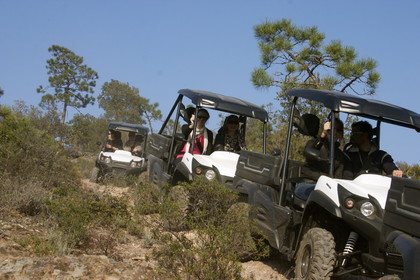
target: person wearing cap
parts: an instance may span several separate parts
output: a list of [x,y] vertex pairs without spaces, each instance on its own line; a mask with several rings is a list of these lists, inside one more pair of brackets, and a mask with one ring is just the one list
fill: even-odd
[[387,152],[380,150],[372,140],[373,136],[373,129],[371,124],[366,121],[360,121],[352,124],[352,128],[350,141],[350,145],[345,151],[350,158],[351,164],[345,167],[345,172],[352,174],[352,176],[347,176],[347,179],[352,179],[363,173],[385,174],[399,177],[403,177],[403,172],[396,166],[392,157]]

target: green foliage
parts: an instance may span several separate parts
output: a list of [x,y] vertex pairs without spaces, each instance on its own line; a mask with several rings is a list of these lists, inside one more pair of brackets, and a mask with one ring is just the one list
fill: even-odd
[[96,200],[91,199],[88,205],[88,210],[95,218],[96,223],[113,228],[115,227],[120,228],[126,228],[130,222],[131,216],[128,210],[128,202],[127,198],[123,197],[117,197],[109,195],[103,195],[99,200],[95,199]]
[[102,87],[102,92],[98,97],[99,105],[105,112],[105,117],[109,120],[120,121],[132,123],[145,124],[147,120],[147,123],[152,130],[151,122],[161,118],[161,112],[157,109],[158,103],[150,104],[149,99],[139,96],[139,91],[136,87],[131,87],[128,83],[124,84],[116,80],[111,80],[110,82],[106,82]]
[[67,156],[62,146],[55,142],[49,134],[34,127],[29,119],[24,117],[20,118],[16,117],[8,108],[0,107],[0,116],[4,117],[0,129],[0,175],[14,176],[22,181],[34,181],[38,180],[43,187],[48,188],[63,186],[75,185],[77,179],[77,175],[75,169],[70,162],[66,160]]
[[0,133],[0,205],[13,209],[27,215],[35,215],[42,214],[57,222],[57,233],[49,241],[33,238],[26,240],[39,255],[51,254],[55,252],[63,252],[68,248],[73,248],[89,241],[88,230],[93,224],[114,229],[125,228],[129,226],[131,221],[131,216],[128,211],[128,203],[126,198],[117,198],[106,195],[99,197],[80,188],[80,178],[76,167],[69,159],[62,146],[54,140],[45,131],[41,131],[32,125],[31,120],[23,116],[19,117],[12,113],[10,109],[0,106],[0,116],[1,120]]
[[89,179],[90,179],[92,170],[95,166],[95,161],[97,154],[95,153],[94,155],[88,156],[77,157],[77,158],[73,160],[73,162],[75,166],[82,178]]
[[82,114],[76,114],[73,118],[69,123],[69,132],[67,142],[81,150],[85,152],[98,152],[99,150],[97,143],[105,141],[107,127],[108,123],[106,119],[102,118],[97,118],[89,114],[84,115]]
[[36,256],[40,257],[45,256],[52,255],[58,252],[58,248],[56,245],[56,239],[52,238],[50,239],[46,238],[42,238],[38,236],[32,235],[28,236],[30,237],[14,239],[14,241],[23,247],[30,247],[35,252]]
[[402,170],[404,175],[412,179],[420,180],[420,165],[418,164],[410,165],[405,162],[397,162],[397,166]]
[[[94,93],[93,89],[96,85],[96,80],[99,74],[83,63],[83,57],[80,57],[70,50],[64,47],[56,45],[53,45],[47,50],[52,54],[53,58],[47,60],[47,67],[49,78],[49,86],[47,87],[40,86],[36,91],[43,94],[42,98],[41,105],[47,107],[51,106],[55,107],[57,103],[63,103],[63,108],[61,122],[65,124],[65,120],[67,112],[67,107],[80,108],[84,108],[88,105],[94,103],[95,99],[92,95]],[[54,89],[54,93],[48,93],[47,91],[49,87]]]
[[[237,199],[237,194],[216,182],[210,182],[203,180],[194,180],[193,182],[172,188],[159,206],[159,210],[162,226],[170,231],[163,231],[159,228],[153,231],[155,240],[162,244],[153,252],[159,264],[158,275],[176,279],[242,279],[240,274],[241,268],[238,261],[243,255],[244,249],[251,251],[249,247],[254,247],[253,253],[261,255],[267,254],[267,250],[257,253],[255,245],[250,236],[245,240],[242,233],[250,232],[250,221],[245,213],[245,219],[232,215],[230,209]],[[176,223],[181,224],[183,229],[189,229],[189,232],[174,230]],[[178,189],[175,194],[172,189]]]
[[141,183],[136,186],[135,197],[134,202],[135,200],[135,209],[136,213],[141,215],[146,214],[155,213],[159,212],[160,207],[161,207],[160,203],[162,194],[158,187],[151,183]]
[[84,244],[89,240],[88,230],[90,225],[94,224],[104,226],[115,229],[128,227],[130,220],[130,215],[128,211],[128,204],[126,199],[114,197],[107,195],[99,197],[82,190],[78,189],[73,190],[69,189],[63,190],[62,189],[55,192],[55,196],[47,201],[48,208],[51,214],[56,220],[59,230],[66,234],[70,247],[76,247]]
[[25,117],[30,119],[32,125],[38,129],[44,131],[52,137],[55,138],[64,138],[68,131],[67,125],[62,123],[60,119],[61,118],[58,111],[58,108],[55,106],[48,107],[47,110],[40,110],[39,108],[32,105],[30,106],[26,105],[25,101],[19,100],[20,101],[15,101],[15,105],[11,107],[12,110],[18,118]]
[[81,196],[74,192],[66,192],[65,195],[61,195],[53,199],[47,201],[48,208],[58,224],[58,229],[68,236],[69,236],[69,243],[70,247],[74,247],[87,240],[87,227],[92,220],[92,216],[88,209],[88,202],[84,196]]
[[[290,20],[283,20],[271,22],[267,22],[254,26],[255,35],[257,39],[261,55],[261,67],[254,69],[251,76],[254,84],[257,88],[278,87],[277,97],[280,101],[280,105],[286,109],[291,100],[284,94],[291,88],[303,88],[334,89],[340,91],[361,94],[373,94],[381,77],[375,70],[377,64],[372,58],[358,59],[356,50],[352,47],[343,46],[340,41],[332,41],[328,44],[324,42],[326,36],[315,27],[304,28],[293,25]],[[302,112],[319,110],[319,106],[312,104],[301,104]]]

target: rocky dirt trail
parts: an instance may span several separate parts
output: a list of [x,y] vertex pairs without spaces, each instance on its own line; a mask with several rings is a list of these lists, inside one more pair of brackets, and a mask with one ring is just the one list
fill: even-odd
[[[118,242],[107,256],[94,251],[87,253],[74,252],[70,255],[37,257],[31,246],[21,246],[15,240],[33,236],[44,237],[49,236],[50,226],[47,221],[40,220],[35,217],[27,217],[7,209],[0,209],[0,279],[110,279],[155,279],[152,272],[157,267],[152,259],[153,244],[147,240],[126,234],[122,237],[118,238]],[[250,261],[242,263],[243,269],[243,276],[251,279],[260,280],[264,279],[283,280],[290,279],[285,276],[290,269],[290,264],[279,261],[279,257],[273,257],[260,261]],[[97,192],[108,192],[113,195],[124,195],[128,189],[98,185],[91,183],[87,180],[83,180],[82,187]],[[96,232],[97,238],[101,240],[101,232]]]

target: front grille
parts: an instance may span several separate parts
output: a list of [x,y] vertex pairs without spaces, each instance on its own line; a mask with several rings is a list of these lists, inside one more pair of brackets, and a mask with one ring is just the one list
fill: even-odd
[[112,163],[112,167],[115,168],[120,168],[127,169],[125,168],[129,167],[129,163],[124,162],[120,162],[114,161]]

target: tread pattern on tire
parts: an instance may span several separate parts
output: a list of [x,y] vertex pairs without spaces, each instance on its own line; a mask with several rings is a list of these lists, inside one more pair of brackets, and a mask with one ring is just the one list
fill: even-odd
[[[314,280],[319,279],[330,279],[333,273],[333,270],[336,259],[335,244],[333,235],[327,230],[320,228],[311,228],[304,236],[300,243],[296,258],[296,262],[295,273],[296,279]],[[306,275],[302,275],[301,270],[303,254],[308,245],[311,249],[311,260],[308,265]]]

